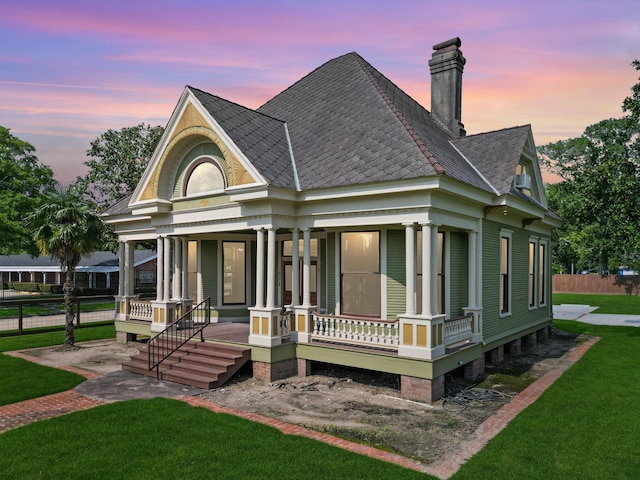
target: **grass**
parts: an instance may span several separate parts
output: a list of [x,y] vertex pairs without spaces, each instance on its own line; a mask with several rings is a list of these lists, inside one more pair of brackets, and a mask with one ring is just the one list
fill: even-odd
[[[2,380],[0,384],[0,405],[5,405],[67,390],[73,388],[85,380],[82,376],[62,370],[37,364],[21,359],[2,354],[0,354],[0,372],[2,372]],[[64,331],[0,338],[0,352],[19,350],[59,345],[64,343]],[[113,325],[105,326],[80,328],[75,330],[75,341],[78,342],[115,337],[115,330]]]
[[618,295],[579,294],[578,294],[560,293],[553,293],[553,305],[568,304],[573,304],[597,306],[600,307],[593,313],[604,314],[627,314],[631,315],[640,314],[640,296]]
[[626,479],[637,478],[640,470],[640,458],[637,454],[640,425],[640,397],[637,390],[640,385],[640,327],[616,327],[589,325],[577,322],[555,320],[553,325],[562,330],[599,336],[601,340],[588,351],[585,356],[564,374],[532,405],[522,412],[482,450],[461,468],[453,480],[474,479],[519,478],[548,480],[559,479],[598,479],[607,478]]
[[386,479],[391,478],[424,479],[425,475],[306,438],[282,434],[272,427],[190,406],[177,400],[158,398],[149,400],[134,400],[106,405],[39,422],[0,434],[0,469],[3,479],[41,478],[46,479],[68,478],[109,479],[115,478],[148,479],[202,478],[239,479],[291,478],[300,479]]

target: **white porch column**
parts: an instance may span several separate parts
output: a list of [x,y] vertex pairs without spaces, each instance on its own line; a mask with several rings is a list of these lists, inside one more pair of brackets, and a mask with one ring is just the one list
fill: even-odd
[[292,299],[291,306],[294,307],[298,305],[300,301],[300,294],[299,289],[300,279],[299,256],[299,229],[295,227],[292,231]]
[[[125,277],[125,243],[120,240],[118,247],[119,269],[119,275],[118,280],[119,278],[118,289],[118,296],[122,297],[125,293],[124,285]],[[58,276],[59,279],[59,273]]]
[[439,314],[438,307],[438,225],[432,224],[431,226],[430,259],[431,267],[429,271],[430,279],[430,295],[431,299],[430,304],[430,315],[434,316]]
[[413,223],[405,223],[405,247],[406,289],[406,314],[413,315],[416,313],[416,290],[415,286],[416,282],[415,233]]
[[164,281],[163,290],[163,294],[162,301],[170,301],[171,285],[171,239],[167,236],[163,237],[164,244],[163,267],[163,275]]
[[264,301],[265,263],[264,228],[257,229],[256,274],[256,306],[249,308],[250,314],[250,328],[249,343],[251,344],[271,347],[282,343],[283,327],[283,319],[280,308],[276,306],[276,266],[277,262],[276,241],[276,231],[274,227],[267,227],[267,247],[266,260],[267,264],[266,281],[266,307]]
[[163,267],[164,263],[164,239],[160,235],[157,239],[157,249],[156,272],[156,301],[159,302],[163,299],[162,292],[163,294],[163,275],[164,271]]
[[313,331],[313,313],[318,307],[311,304],[311,230],[308,228],[303,228],[303,276],[302,280],[303,288],[303,292],[302,305],[298,306],[294,309],[294,327],[292,333],[292,339],[301,343],[307,343],[311,341],[311,335]]
[[271,308],[275,307],[276,287],[276,233],[275,228],[269,227],[267,230],[267,292],[266,308]]
[[130,269],[132,268],[131,261],[131,246],[130,242],[125,242],[124,269],[125,267],[124,276],[124,295],[128,297],[131,293],[131,284],[130,286],[131,280]]
[[476,239],[477,233],[474,231],[469,231],[468,234],[468,306],[472,308],[477,306],[476,293]]
[[260,227],[257,231],[256,267],[256,308],[264,308],[265,305],[264,300],[265,258],[264,229]]
[[481,288],[481,252],[478,240],[478,231],[472,230],[468,232],[468,306],[463,309],[465,314],[474,316],[471,326],[472,335],[471,342],[478,343],[482,341],[482,308],[479,303]]
[[310,229],[306,228],[303,231],[303,242],[304,246],[303,259],[303,306],[307,307],[311,305],[311,299],[310,288],[311,284],[310,280],[311,262]]
[[181,240],[177,237],[172,237],[173,253],[173,270],[172,293],[172,299],[180,299],[182,296],[181,289],[182,285],[181,270],[182,266],[181,249]]
[[431,315],[432,308],[431,307],[431,283],[432,277],[430,273],[431,261],[431,224],[427,223],[422,225],[422,289],[421,293],[422,297],[422,315]]
[[188,297],[189,287],[188,280],[188,239],[182,239],[182,246],[181,250],[182,256],[182,298],[185,299]]
[[[437,298],[438,250],[438,226],[430,222],[422,223],[422,243],[420,247],[422,251],[422,312],[418,314],[405,313],[399,316],[400,341],[398,355],[414,358],[419,358],[431,360],[439,357],[445,354],[444,329],[445,315],[439,314]],[[406,240],[407,257],[411,256],[409,252],[414,242]],[[407,271],[411,268],[407,264]],[[408,278],[406,284],[410,284]]]

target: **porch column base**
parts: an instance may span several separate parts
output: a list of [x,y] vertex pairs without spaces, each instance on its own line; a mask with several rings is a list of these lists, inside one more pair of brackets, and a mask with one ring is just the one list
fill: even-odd
[[537,339],[538,343],[544,343],[548,342],[549,336],[549,327],[545,327],[537,331]]
[[445,378],[444,374],[433,379],[427,379],[401,375],[401,393],[403,397],[411,400],[429,403],[430,404],[443,397],[445,393]]
[[291,340],[301,343],[310,343],[311,339],[311,334],[313,331],[313,313],[317,310],[317,306],[296,306],[294,309],[294,321],[291,330]]
[[282,335],[280,331],[280,325],[281,307],[249,307],[250,317],[250,327],[249,344],[270,347],[282,344]]
[[444,315],[429,316],[417,315],[408,315],[404,314],[399,316],[399,340],[398,355],[400,356],[430,360],[437,358],[445,354],[444,331]]
[[176,318],[180,318],[188,312],[193,308],[194,301],[192,299],[184,298],[177,301],[176,302],[177,305]]
[[124,296],[115,296],[115,320],[124,321],[128,321],[130,312],[130,300],[136,300],[140,297],[137,295],[126,295]]
[[177,305],[175,301],[153,301],[151,303],[153,312],[152,317],[152,322],[150,328],[151,332],[160,332],[177,319],[176,315],[177,311]]

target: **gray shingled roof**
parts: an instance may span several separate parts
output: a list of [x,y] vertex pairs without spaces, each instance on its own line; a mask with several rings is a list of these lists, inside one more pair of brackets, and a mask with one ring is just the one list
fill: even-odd
[[270,184],[292,189],[296,188],[294,174],[284,122],[202,91],[192,87],[188,87],[250,161],[260,172]]
[[449,134],[427,111],[388,79],[354,52],[329,61],[306,76],[262,106],[257,111],[287,121],[302,190],[429,176],[442,174],[451,176],[486,190],[491,189],[482,178],[449,144]]
[[509,193],[511,188],[516,168],[520,160],[521,154],[530,133],[530,126],[527,125],[453,139],[451,142],[465,157],[471,161],[474,165],[501,195]]

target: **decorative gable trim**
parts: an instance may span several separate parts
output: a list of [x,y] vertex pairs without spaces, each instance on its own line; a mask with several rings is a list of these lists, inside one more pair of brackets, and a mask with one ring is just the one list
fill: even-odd
[[187,87],[183,93],[161,140],[128,205],[134,210],[138,205],[147,212],[153,209],[152,205],[157,204],[157,213],[168,210],[166,203],[172,195],[177,167],[182,157],[193,147],[203,142],[209,141],[215,144],[222,153],[227,176],[226,181],[228,187],[234,187],[267,184],[265,180],[209,113],[200,104],[198,100]]

